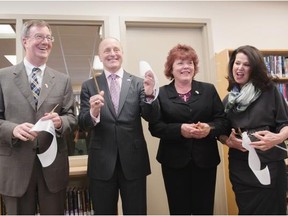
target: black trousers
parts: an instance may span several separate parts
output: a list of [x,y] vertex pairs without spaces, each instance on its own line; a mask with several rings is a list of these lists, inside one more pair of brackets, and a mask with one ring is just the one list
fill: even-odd
[[94,214],[99,215],[115,215],[118,213],[117,208],[119,193],[120,192],[122,203],[123,214],[142,215],[147,215],[147,206],[146,183],[146,176],[142,178],[131,180],[127,180],[124,175],[119,160],[117,162],[114,173],[111,179],[104,181],[106,180],[89,179],[89,189],[92,200]]
[[191,162],[184,167],[180,168],[173,168],[162,165],[162,171],[168,200],[170,215],[189,215],[194,214],[201,215],[199,214],[209,215],[213,215],[214,205],[215,188],[216,180],[216,175],[217,167],[209,168],[201,168],[196,166],[192,160]]

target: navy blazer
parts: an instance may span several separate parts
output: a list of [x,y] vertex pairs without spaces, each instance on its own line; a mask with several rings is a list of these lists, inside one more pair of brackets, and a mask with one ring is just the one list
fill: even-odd
[[[200,167],[216,167],[220,162],[217,143],[217,137],[221,134],[225,134],[229,123],[225,116],[223,104],[215,88],[212,84],[192,80],[192,93],[189,101],[185,102],[180,98],[174,86],[174,81],[160,88],[159,96],[158,97],[161,109],[161,116],[156,123],[149,123],[149,130],[153,136],[160,138],[160,142],[157,156],[157,160],[162,164],[173,168],[184,167],[191,159]],[[206,123],[213,127],[209,135],[203,139],[185,138],[181,135],[181,125],[184,123],[196,123],[200,121]]]
[[104,96],[105,104],[101,109],[100,114],[100,122],[94,127],[90,113],[90,105],[89,100],[91,96],[97,94],[96,86],[93,79],[85,81],[82,85],[80,97],[81,101],[80,111],[78,119],[80,128],[90,133],[88,160],[88,173],[89,177],[97,179],[106,180],[110,179],[113,174],[118,156],[125,176],[128,180],[144,177],[151,173],[147,147],[143,132],[141,117],[148,121],[154,120],[159,112],[159,105],[157,99],[151,104],[145,103],[145,94],[143,84],[143,80],[124,71],[121,88],[118,115],[116,115],[110,96],[107,80],[104,73],[97,78],[100,90],[105,92]]

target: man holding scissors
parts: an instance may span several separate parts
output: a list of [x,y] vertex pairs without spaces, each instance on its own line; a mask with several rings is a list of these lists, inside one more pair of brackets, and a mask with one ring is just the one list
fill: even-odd
[[[44,21],[36,20],[32,20],[24,23],[21,37],[22,43],[26,53],[23,61],[17,65],[6,68],[0,70],[0,182],[0,194],[3,196],[7,214],[19,215],[17,214],[34,215],[36,212],[38,203],[40,215],[56,214],[57,215],[64,214],[64,207],[66,192],[69,176],[69,169],[67,147],[64,141],[65,134],[72,132],[77,123],[77,120],[74,114],[74,103],[73,92],[70,79],[66,74],[58,72],[45,65],[47,61],[52,48],[52,44],[54,40],[49,24]],[[44,132],[37,133],[30,130],[41,117],[44,120],[51,120],[54,124],[57,141],[57,154],[55,160],[48,167],[43,167],[37,156],[37,155],[46,151],[52,142],[51,134]]]
[[[111,215],[117,214],[117,209],[118,195],[121,195],[123,214],[142,215],[147,214],[146,179],[151,172],[148,151],[141,122],[142,118],[149,122],[157,119],[159,110],[159,104],[157,99],[153,100],[154,77],[152,72],[148,72],[144,79],[135,76],[129,73],[122,68],[123,54],[123,50],[119,40],[115,38],[104,38],[99,45],[99,56],[104,68],[103,73],[97,77],[97,81],[90,79],[86,81],[82,84],[81,95],[81,104],[79,118],[79,124],[80,128],[90,132],[88,163],[89,189],[95,214],[104,215],[106,214]],[[100,93],[97,89],[97,83],[99,83]]]

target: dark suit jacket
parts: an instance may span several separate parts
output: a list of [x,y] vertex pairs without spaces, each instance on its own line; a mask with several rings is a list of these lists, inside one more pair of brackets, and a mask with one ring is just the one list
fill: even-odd
[[50,144],[51,136],[47,139],[47,134],[40,133],[38,137],[34,142],[30,141],[25,142],[18,140],[12,140],[12,132],[15,126],[22,123],[27,122],[35,124],[46,112],[50,112],[56,104],[60,104],[55,111],[61,116],[62,122],[62,128],[57,133],[58,152],[55,161],[49,166],[43,169],[43,174],[49,190],[53,192],[59,191],[67,186],[69,175],[69,168],[67,151],[67,147],[63,139],[65,133],[71,133],[72,129],[77,123],[77,119],[74,114],[74,100],[72,88],[69,77],[65,73],[60,73],[48,67],[45,70],[37,110],[35,108],[33,97],[23,62],[18,65],[6,68],[0,70],[0,194],[17,197],[22,196],[25,192],[29,183],[35,158],[37,157],[35,148],[37,141],[40,149],[47,148],[47,144]]
[[101,108],[100,115],[100,121],[95,127],[92,121],[90,114],[89,98],[97,93],[94,80],[90,79],[83,83],[81,91],[81,105],[79,117],[79,125],[83,130],[90,131],[90,135],[88,167],[88,173],[91,178],[106,180],[112,177],[118,155],[121,163],[124,174],[127,179],[134,179],[146,176],[151,173],[148,152],[141,121],[141,116],[148,121],[153,120],[158,113],[157,109],[159,105],[157,100],[150,104],[144,103],[145,97],[143,85],[143,80],[124,71],[121,89],[118,116],[115,113],[113,105],[110,96],[108,84],[104,73],[97,78],[100,89],[104,91],[105,105]]
[[[215,88],[212,84],[200,82],[193,80],[192,85],[192,92],[190,100],[188,102],[184,102],[178,95],[174,86],[174,81],[167,85],[160,88],[159,97],[158,97],[161,109],[161,117],[158,122],[149,124],[149,129],[152,135],[160,138],[160,143],[157,155],[157,160],[164,165],[176,168],[185,166],[190,160],[194,160],[197,165],[201,167],[215,167],[220,161],[218,150],[216,137],[225,132],[228,122],[225,117],[224,108]],[[190,139],[184,138],[181,134],[181,125],[184,123],[197,123],[198,121],[207,123],[211,126],[215,127],[208,136],[202,139]]]

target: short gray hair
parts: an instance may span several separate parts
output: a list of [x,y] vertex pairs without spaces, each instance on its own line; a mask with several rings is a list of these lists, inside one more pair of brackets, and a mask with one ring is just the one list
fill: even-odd
[[31,27],[35,26],[42,27],[47,27],[52,35],[52,31],[50,26],[46,21],[42,20],[30,20],[26,22],[23,25],[21,36],[21,39],[28,37],[30,35],[30,31]]

